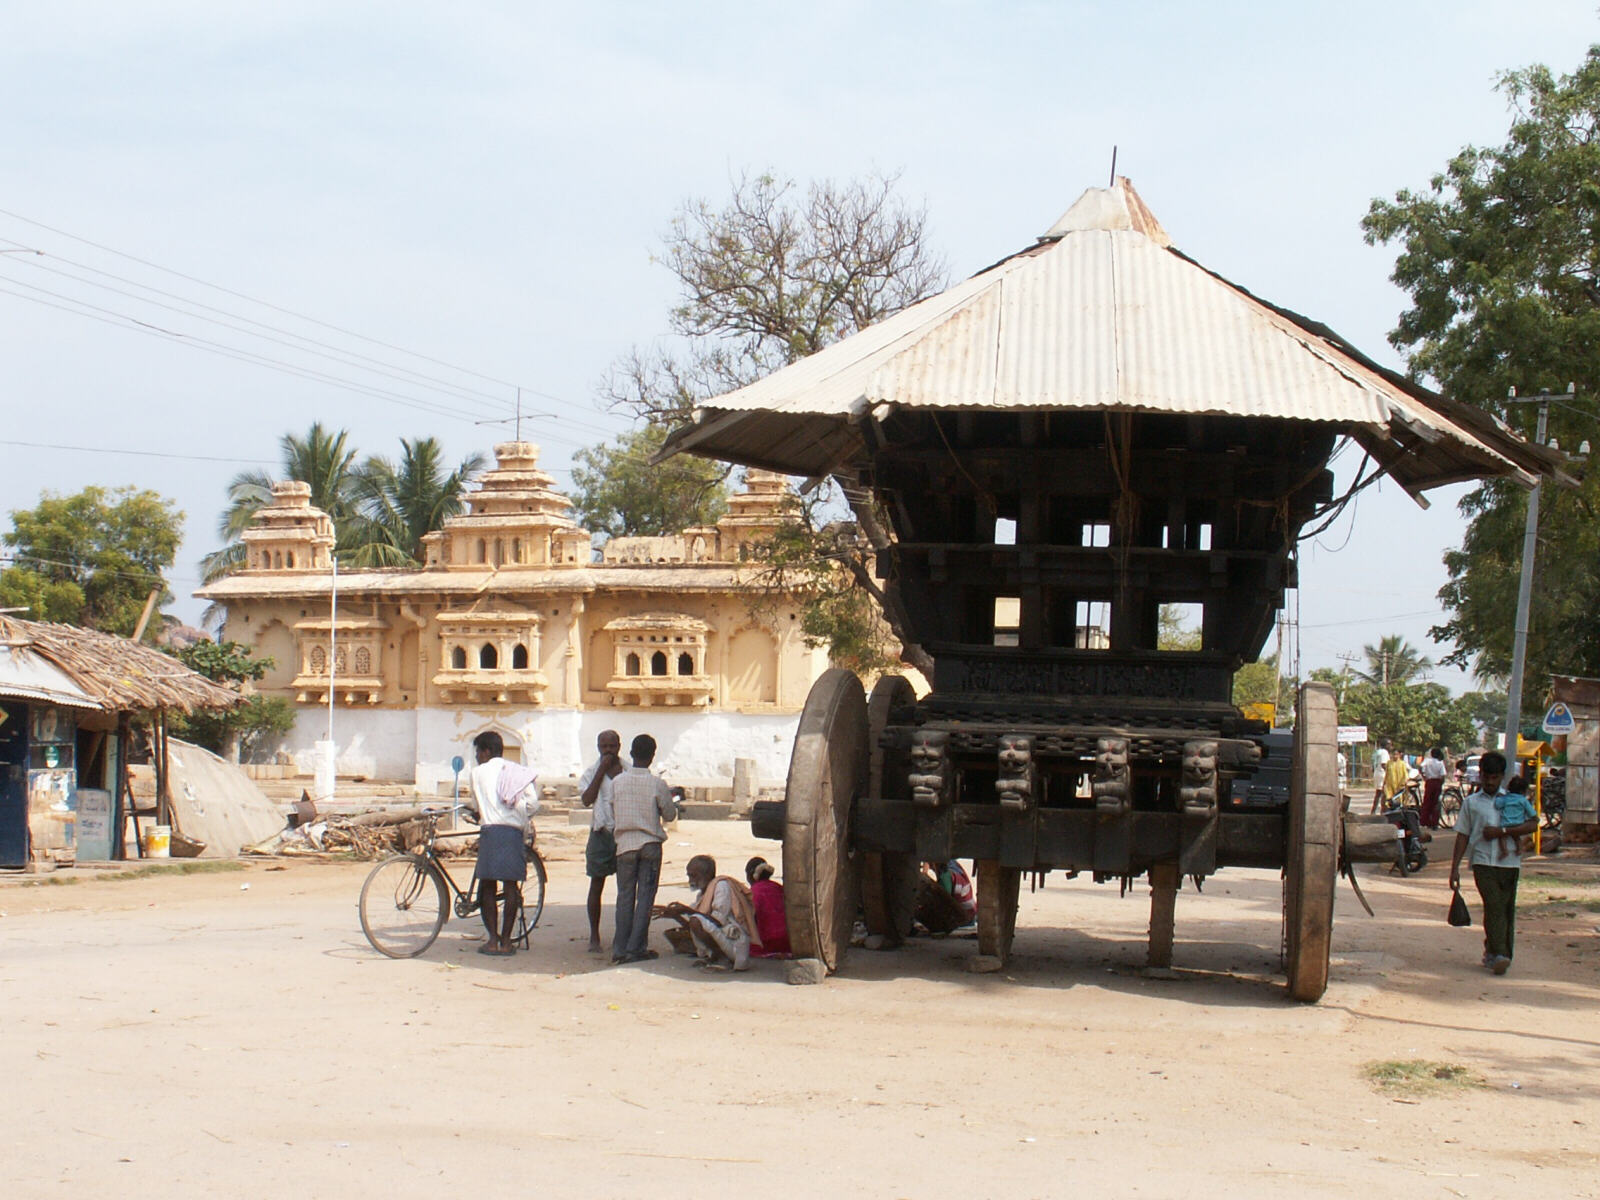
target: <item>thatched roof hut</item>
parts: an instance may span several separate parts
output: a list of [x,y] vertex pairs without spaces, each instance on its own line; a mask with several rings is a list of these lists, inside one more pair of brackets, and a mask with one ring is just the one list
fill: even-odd
[[[0,645],[14,658],[37,656],[55,667],[72,682],[91,706],[107,712],[168,710],[182,713],[233,708],[241,702],[241,695],[200,675],[171,656],[126,638],[73,626],[0,616]],[[67,700],[70,705],[83,706],[83,701]]]

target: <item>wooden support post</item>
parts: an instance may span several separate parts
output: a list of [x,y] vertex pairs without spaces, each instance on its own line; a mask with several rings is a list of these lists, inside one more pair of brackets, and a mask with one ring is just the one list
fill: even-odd
[[979,954],[969,969],[980,972],[999,971],[1008,962],[1014,935],[1020,888],[1021,870],[1003,866],[998,860],[978,860],[975,865]]
[[159,777],[157,797],[157,824],[172,826],[171,806],[170,764],[168,750],[168,738],[167,715],[164,709],[157,714],[157,726],[159,742]]
[[1151,892],[1151,906],[1147,966],[1154,969],[1169,969],[1172,963],[1175,926],[1175,901],[1179,879],[1178,866],[1174,861],[1154,863],[1149,869]]

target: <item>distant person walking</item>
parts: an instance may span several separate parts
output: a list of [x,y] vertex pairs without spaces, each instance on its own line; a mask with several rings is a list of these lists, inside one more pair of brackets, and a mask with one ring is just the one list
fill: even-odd
[[[1507,764],[1504,756],[1496,751],[1483,754],[1479,767],[1480,787],[1464,800],[1456,826],[1457,831],[1449,880],[1452,890],[1460,890],[1460,860],[1468,856],[1483,909],[1484,944],[1483,965],[1497,975],[1505,975],[1513,959],[1516,895],[1520,873],[1520,855],[1517,838],[1535,830],[1538,819],[1524,819],[1513,825],[1501,824],[1512,815],[1525,816],[1526,809],[1506,803],[1501,786]],[[1508,817],[1499,815],[1503,807]]]
[[1438,830],[1440,823],[1442,790],[1447,773],[1447,768],[1442,747],[1434,746],[1424,759],[1420,769],[1423,781],[1423,791],[1419,815],[1421,826],[1431,830]]
[[657,956],[647,947],[649,926],[659,884],[665,831],[662,821],[676,819],[677,813],[668,784],[649,771],[658,745],[649,734],[640,734],[631,742],[630,753],[633,765],[612,780],[612,801],[616,844],[617,910],[612,952],[612,964],[630,963]]
[[597,737],[598,758],[579,779],[581,802],[592,810],[591,827],[585,850],[585,863],[589,886],[586,908],[590,929],[589,953],[601,953],[600,925],[605,878],[616,873],[616,852],[612,792],[613,780],[626,769],[620,757],[620,736],[615,730],[604,730]]
[[[530,828],[530,816],[539,810],[536,774],[528,767],[505,760],[502,736],[491,730],[475,736],[473,743],[477,762],[469,778],[480,821],[478,853],[474,876],[478,883],[479,911],[488,935],[479,953],[506,957],[514,953],[512,933],[522,902],[521,884],[527,879],[526,841]],[[504,891],[503,914],[499,912],[501,887]]]
[[1389,748],[1391,744],[1388,740],[1384,740],[1375,748],[1372,763],[1372,780],[1374,788],[1374,797],[1371,812],[1376,814],[1381,810],[1385,794],[1385,781],[1387,767],[1391,756]]

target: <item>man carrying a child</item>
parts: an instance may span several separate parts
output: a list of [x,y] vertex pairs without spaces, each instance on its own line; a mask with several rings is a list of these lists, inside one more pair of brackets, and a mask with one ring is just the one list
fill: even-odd
[[1497,975],[1506,974],[1513,957],[1516,894],[1520,873],[1519,838],[1536,830],[1538,817],[1525,794],[1501,790],[1506,768],[1506,758],[1496,751],[1484,754],[1480,763],[1480,788],[1464,800],[1458,820],[1449,882],[1452,890],[1459,890],[1461,859],[1468,856],[1483,908],[1485,943],[1483,965]]

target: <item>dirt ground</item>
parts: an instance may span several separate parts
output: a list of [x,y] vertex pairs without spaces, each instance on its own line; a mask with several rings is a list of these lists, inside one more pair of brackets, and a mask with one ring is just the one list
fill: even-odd
[[[1591,855],[1553,857],[1525,878],[1516,964],[1503,979],[1482,972],[1480,931],[1448,928],[1444,862],[1408,879],[1363,868],[1374,920],[1341,883],[1330,990],[1316,1007],[1287,1002],[1277,975],[1281,885],[1275,873],[1231,870],[1179,895],[1177,979],[1142,975],[1148,894],[1052,877],[1044,891],[1023,895],[1014,962],[1002,976],[967,974],[973,939],[923,939],[896,953],[854,952],[843,973],[819,987],[787,987],[778,963],[758,963],[748,975],[707,977],[680,958],[615,969],[586,953],[580,832],[552,824],[540,832],[552,868],[547,907],[530,952],[501,960],[476,955],[478,925],[453,919],[425,957],[393,962],[371,951],[359,930],[355,901],[368,864],[254,863],[237,872],[42,885],[0,883],[0,1123],[6,1196],[450,1195],[604,1197],[629,1194],[923,1197],[1360,1195],[1370,1197],[1600,1196],[1600,867]],[[668,841],[666,879],[676,883],[690,854],[710,851],[728,868],[775,849],[734,824],[683,823]],[[1381,1090],[1365,1076],[1372,1064],[1418,1061],[1464,1069],[1479,1087],[1426,1078],[1439,1090],[1414,1095]]]

